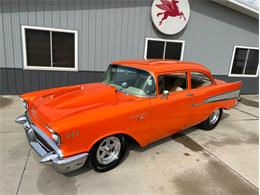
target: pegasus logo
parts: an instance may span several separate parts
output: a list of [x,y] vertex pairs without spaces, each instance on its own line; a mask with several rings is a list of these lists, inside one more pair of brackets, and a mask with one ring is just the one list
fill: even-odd
[[167,0],[160,0],[162,4],[156,4],[157,7],[162,10],[166,10],[164,12],[160,12],[157,14],[157,18],[158,17],[163,14],[163,17],[159,23],[159,25],[161,25],[163,21],[167,19],[170,15],[170,17],[175,17],[179,16],[179,18],[181,18],[183,17],[186,22],[186,19],[184,13],[180,11],[178,5],[176,4],[180,2],[179,1],[173,0],[171,2]]

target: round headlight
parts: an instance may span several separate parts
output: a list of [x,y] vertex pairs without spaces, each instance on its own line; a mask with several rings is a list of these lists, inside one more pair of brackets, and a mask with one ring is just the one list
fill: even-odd
[[20,99],[22,102],[25,109],[28,110],[28,104],[24,99],[20,98]]
[[60,145],[60,136],[58,134],[54,133],[52,133],[52,137],[56,144],[59,145]]
[[26,110],[28,110],[28,103],[25,101],[23,101],[23,105]]

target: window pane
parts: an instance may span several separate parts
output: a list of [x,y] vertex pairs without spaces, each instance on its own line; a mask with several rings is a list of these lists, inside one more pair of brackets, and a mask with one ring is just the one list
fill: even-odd
[[232,69],[231,73],[234,74],[243,74],[243,70],[245,65],[245,62],[247,54],[248,49],[245,49],[237,48],[235,52],[235,54],[233,62]]
[[187,89],[187,78],[186,73],[175,73],[171,74],[165,75],[160,75],[158,78],[159,90],[159,94],[162,94],[164,90],[168,90],[169,92],[173,92],[182,91],[186,89]]
[[147,50],[147,59],[163,59],[164,47],[164,41],[156,41],[150,40],[148,41]]
[[57,67],[74,68],[74,58],[75,60],[74,53],[74,34],[72,33],[52,32],[52,36],[53,60],[53,67]]
[[170,59],[179,60],[181,59],[182,43],[167,42],[166,45],[165,59]]
[[51,66],[50,47],[50,32],[48,31],[38,30],[26,29],[25,33],[26,39],[27,62],[27,65],[30,66]]
[[246,67],[245,74],[254,75],[256,75],[259,61],[259,51],[255,49],[250,49],[249,52],[247,63]]
[[192,89],[208,86],[212,85],[212,82],[210,78],[205,74],[197,72],[192,72],[191,75],[191,87]]

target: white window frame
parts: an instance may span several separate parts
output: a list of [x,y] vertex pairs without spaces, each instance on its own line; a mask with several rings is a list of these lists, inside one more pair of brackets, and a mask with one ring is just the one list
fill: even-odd
[[254,78],[258,77],[259,71],[259,64],[258,62],[257,70],[255,75],[243,74],[233,74],[231,73],[233,66],[234,59],[235,57],[235,53],[237,48],[242,49],[257,49],[259,52],[259,48],[257,47],[251,47],[247,46],[235,45],[233,49],[233,53],[232,55],[230,67],[229,71],[229,75],[227,76],[232,77],[250,77]]
[[[22,39],[23,57],[23,68],[26,70],[44,70],[63,71],[78,71],[78,31],[74,30],[65,29],[51,28],[46,27],[30,26],[23,25],[21,26],[22,32]],[[49,66],[51,67],[32,66],[28,66],[27,61],[26,39],[25,35],[25,31],[26,29],[41,30],[43,30],[53,32],[60,32],[73,33],[74,35],[74,68],[57,67]],[[50,49],[51,55],[51,64],[52,62],[52,45]]]
[[166,42],[182,43],[181,56],[180,61],[184,60],[183,59],[184,54],[185,42],[184,40],[176,40],[166,39],[152,38],[146,37],[145,42],[144,58],[146,60],[147,60],[146,55],[147,57],[147,50],[148,42],[149,40],[154,41],[160,41],[164,42],[164,52],[163,57],[165,57]]

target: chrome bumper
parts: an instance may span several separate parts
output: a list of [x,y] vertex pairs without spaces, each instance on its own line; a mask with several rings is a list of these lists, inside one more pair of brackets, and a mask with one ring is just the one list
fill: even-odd
[[83,153],[76,155],[64,158],[62,152],[54,141],[47,136],[43,131],[33,124],[29,117],[27,113],[24,114],[26,115],[19,116],[16,120],[15,122],[23,125],[28,141],[31,146],[42,158],[40,162],[42,163],[49,162],[53,165],[58,172],[63,173],[69,172],[80,168],[84,165],[86,160],[88,156],[88,153]]

